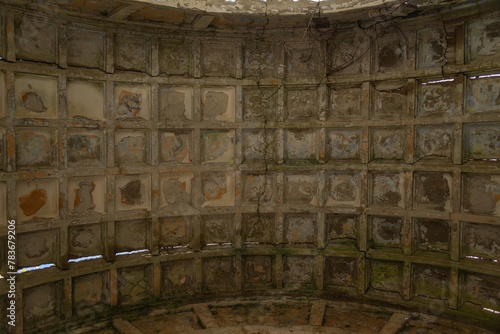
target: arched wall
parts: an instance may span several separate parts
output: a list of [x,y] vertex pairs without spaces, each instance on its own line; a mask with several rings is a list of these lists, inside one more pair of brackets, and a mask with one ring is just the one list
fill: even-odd
[[[285,293],[377,301],[431,313],[478,319],[491,328],[497,327],[500,308],[500,174],[499,170],[500,134],[500,33],[498,8],[467,17],[464,11],[420,18],[384,22],[363,30],[353,25],[312,43],[313,35],[302,32],[268,33],[261,42],[255,33],[223,33],[174,31],[61,15],[45,16],[7,6],[0,13],[0,189],[2,261],[1,276],[8,277],[8,220],[16,220],[17,269],[49,264],[53,267],[16,274],[17,332],[46,328],[150,303],[192,298]],[[0,281],[1,320],[6,327],[9,286],[5,278]],[[77,262],[92,255],[102,257]]]

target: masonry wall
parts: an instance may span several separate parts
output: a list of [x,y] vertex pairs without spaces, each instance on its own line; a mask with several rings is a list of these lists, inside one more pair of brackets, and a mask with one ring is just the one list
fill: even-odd
[[[201,32],[176,32],[64,17],[42,17],[8,8],[0,10],[0,148],[1,275],[7,276],[7,219],[17,220],[17,270],[53,263],[53,267],[24,272],[17,279],[18,332],[104,314],[114,309],[185,296],[233,296],[241,294],[286,293],[369,299],[408,306],[425,313],[475,317],[497,325],[500,308],[500,117],[500,29],[497,12],[463,18],[463,13],[399,22],[398,29],[388,24],[364,30],[347,26],[322,43],[301,39],[303,32],[271,35],[257,43],[253,34],[212,34]],[[8,283],[0,281],[0,303],[7,304]]]

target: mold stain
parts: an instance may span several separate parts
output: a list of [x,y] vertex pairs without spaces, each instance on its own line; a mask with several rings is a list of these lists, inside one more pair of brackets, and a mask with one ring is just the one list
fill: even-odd
[[38,212],[47,202],[47,194],[46,190],[42,189],[35,189],[28,194],[23,196],[19,198],[20,207],[23,212],[24,216],[31,216]]
[[120,187],[121,199],[121,203],[128,205],[139,205],[143,204],[144,200],[142,195],[145,191],[144,186],[139,179],[133,179],[126,184],[122,187]]

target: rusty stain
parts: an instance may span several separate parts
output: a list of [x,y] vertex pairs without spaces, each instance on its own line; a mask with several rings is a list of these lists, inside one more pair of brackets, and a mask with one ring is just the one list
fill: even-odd
[[47,194],[46,190],[42,189],[35,189],[28,194],[20,197],[19,199],[20,207],[23,212],[25,216],[31,216],[38,212],[47,202]]

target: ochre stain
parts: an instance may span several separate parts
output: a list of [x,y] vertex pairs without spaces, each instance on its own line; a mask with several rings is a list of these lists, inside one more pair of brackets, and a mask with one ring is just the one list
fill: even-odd
[[23,196],[19,198],[20,207],[23,212],[25,216],[32,216],[37,212],[46,204],[47,198],[47,192],[43,189],[35,189],[28,194]]
[[75,192],[75,197],[74,201],[73,206],[76,207],[81,203],[81,200],[79,195],[79,191],[78,190],[80,189],[76,189],[74,190]]
[[12,134],[8,134],[7,137],[7,151],[8,155],[10,158],[14,158],[15,146],[14,141],[14,137]]

